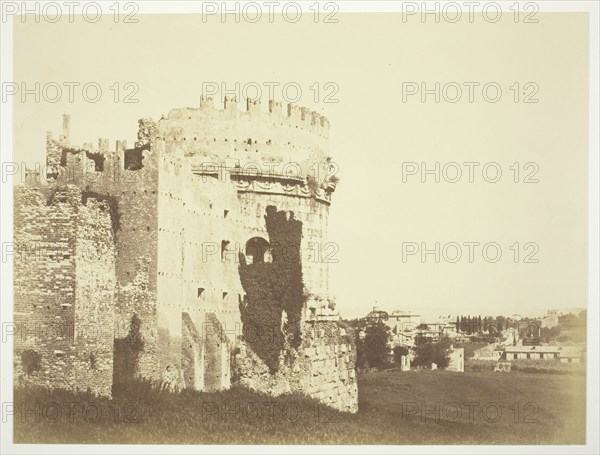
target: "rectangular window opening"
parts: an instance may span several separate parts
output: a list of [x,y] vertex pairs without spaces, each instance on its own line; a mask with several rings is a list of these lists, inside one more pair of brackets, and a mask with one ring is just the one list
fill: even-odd
[[226,240],[222,240],[221,245],[221,260],[224,260],[225,258],[225,254],[228,250],[228,245],[229,247],[230,242]]

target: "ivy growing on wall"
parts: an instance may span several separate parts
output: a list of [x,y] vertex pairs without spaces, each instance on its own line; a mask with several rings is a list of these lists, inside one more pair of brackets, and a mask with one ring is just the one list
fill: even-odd
[[302,268],[300,249],[302,233],[302,222],[293,218],[293,214],[287,215],[286,211],[278,211],[275,206],[266,207],[265,223],[271,249],[272,263],[262,262],[247,264],[243,253],[240,258],[239,274],[246,296],[240,307],[244,339],[253,350],[265,363],[273,374],[279,367],[279,358],[283,350],[290,348],[295,349],[300,346],[300,327],[304,302]]

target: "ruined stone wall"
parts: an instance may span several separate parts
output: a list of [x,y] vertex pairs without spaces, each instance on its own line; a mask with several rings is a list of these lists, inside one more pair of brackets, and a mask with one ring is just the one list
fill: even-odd
[[464,348],[451,348],[449,355],[449,363],[445,370],[459,372],[464,372]]
[[[80,273],[65,255],[60,263],[69,277],[62,291],[63,297],[82,304],[74,310],[65,307],[63,317],[79,320],[88,335],[93,324],[109,324],[112,313],[103,311],[112,306],[115,320],[114,345],[104,349],[108,337],[97,338],[103,347],[96,350],[90,335],[76,336],[69,347],[76,350],[73,362],[82,380],[103,392],[109,383],[91,373],[109,371],[108,348],[113,349],[113,383],[137,376],[168,382],[174,386],[210,390],[227,388],[235,381],[276,394],[298,390],[345,411],[356,411],[357,401],[353,347],[335,321],[303,321],[307,295],[329,298],[328,264],[335,260],[335,248],[327,243],[328,209],[335,182],[309,177],[316,166],[327,166],[328,120],[303,108],[270,103],[268,112],[263,112],[258,102],[249,102],[244,113],[228,99],[224,110],[215,110],[210,101],[195,109],[176,109],[157,124],[147,119],[140,119],[136,147],[128,149],[122,140],[110,151],[107,139],[100,139],[97,150],[90,142],[78,148],[68,144],[68,117],[58,141],[47,137],[47,159],[54,185],[73,184],[82,191],[78,198],[91,201],[79,220],[59,211],[58,230],[75,229],[74,237],[81,236],[81,248],[90,249],[93,259],[82,262]],[[280,263],[247,265],[246,242],[256,236],[274,243],[268,254]],[[248,321],[256,324],[262,337],[274,335],[275,344],[268,346],[269,340],[257,342],[248,339]],[[250,162],[259,165],[251,176],[239,172]],[[46,269],[21,271],[20,277],[49,273]],[[48,239],[55,247],[63,242],[62,238]],[[106,246],[109,227],[113,250]],[[103,282],[101,276],[115,277]],[[61,369],[61,361],[51,364]],[[52,298],[62,295],[51,291]],[[62,246],[75,249],[77,244]]]
[[[356,354],[352,340],[336,322],[304,322],[301,329],[303,338],[301,347],[296,350],[290,350],[284,353],[279,371],[275,374],[271,374],[264,364],[246,345],[242,345],[240,355],[236,357],[235,373],[240,383],[259,391],[268,391],[276,395],[293,392],[304,393],[332,407],[345,412],[356,412],[358,408],[358,392],[355,368]],[[284,357],[288,357],[291,362],[285,362]]]
[[[324,339],[315,338],[312,326],[296,323],[301,318],[302,294],[329,299],[329,264],[336,261],[336,246],[328,243],[327,232],[330,197],[336,185],[326,181],[324,170],[328,162],[328,121],[302,108],[290,106],[285,112],[280,104],[270,103],[269,112],[263,112],[259,103],[248,102],[246,112],[239,111],[237,103],[227,100],[223,110],[216,110],[209,99],[198,108],[173,110],[158,122],[158,135],[165,143],[166,156],[177,157],[185,175],[187,167],[203,185],[203,192],[211,195],[209,207],[199,199],[203,214],[194,224],[205,227],[201,233],[208,243],[225,240],[232,255],[226,254],[220,261],[213,249],[204,252],[205,263],[194,267],[188,255],[180,262],[191,271],[205,273],[210,282],[203,293],[210,307],[219,300],[217,282],[230,289],[239,288],[240,277],[244,288],[237,298],[242,313],[243,337],[233,358],[234,379],[255,388],[272,392],[301,391],[346,411],[356,411],[357,398],[352,341],[342,341],[342,331],[335,322],[312,322],[332,332]],[[201,361],[204,374],[210,370],[206,359],[215,354],[206,352],[208,344],[196,345],[196,340],[203,338],[199,329],[203,314],[195,316],[188,306],[185,320],[193,322],[184,323],[184,367],[188,380],[198,383],[201,375],[197,366]],[[266,227],[267,207],[271,207],[279,216],[285,212],[289,223],[300,226],[299,244],[285,245],[285,238],[275,240]],[[272,247],[269,256],[277,247],[280,264],[247,265],[246,242],[256,237],[284,244]],[[184,200],[170,195],[168,216],[159,215],[161,222],[165,218],[183,231],[189,231],[184,219],[178,220],[173,205],[181,204]],[[220,210],[232,206],[228,217],[235,217],[235,224],[219,223]],[[175,182],[194,192],[194,179],[188,177]],[[237,275],[229,263],[236,261],[237,252],[244,261]],[[232,188],[237,194],[237,205],[228,201]],[[273,293],[263,291],[274,286]],[[193,295],[192,287],[184,295]],[[297,277],[293,265],[299,266]],[[219,322],[225,322],[222,311]],[[173,274],[176,267],[168,265]],[[231,314],[238,315],[234,307]]]
[[306,223],[310,213],[302,213],[297,199],[280,196],[270,201],[286,207],[296,208],[296,211],[279,210],[275,205],[267,205],[261,220],[257,213],[256,219],[249,213],[243,219],[257,230],[262,224],[261,232],[270,243],[273,251],[272,263],[253,263],[240,265],[240,276],[248,297],[240,308],[244,327],[244,338],[240,354],[236,357],[234,366],[239,382],[257,390],[267,390],[276,394],[296,391],[305,393],[327,404],[344,411],[356,412],[358,399],[355,375],[355,357],[352,340],[335,321],[316,320],[304,321],[303,307],[306,303],[306,294],[314,291],[304,274],[310,267],[305,266],[300,250],[305,241]]
[[356,412],[358,408],[358,392],[355,367],[356,361],[356,353],[352,338],[335,322],[315,321],[317,322],[306,322],[303,327],[303,342],[298,365],[295,372],[299,375],[298,382],[307,394],[335,408],[349,412]]
[[[31,382],[46,386],[54,385],[70,388],[74,380],[71,355],[72,355],[75,312],[75,267],[76,211],[70,203],[57,200],[47,205],[46,196],[36,188],[16,187],[15,192],[15,222],[14,237],[17,253],[14,259],[14,316],[19,332],[14,344],[15,382]],[[28,369],[25,351],[30,351],[34,360],[39,354],[39,364],[35,363]]]
[[[58,186],[69,184],[79,187],[81,191],[95,197],[102,197],[110,201],[113,219],[113,226],[116,236],[119,260],[117,266],[117,276],[120,285],[131,283],[136,275],[140,262],[145,263],[148,268],[149,282],[151,289],[156,290],[156,265],[155,261],[156,237],[156,220],[158,172],[157,167],[160,144],[155,144],[155,149],[151,151],[149,145],[123,151],[121,141],[117,141],[117,150],[110,151],[107,139],[99,139],[99,149],[95,149],[92,143],[87,143],[82,147],[68,147],[58,141],[50,140],[47,145],[48,162],[58,146],[65,158],[64,165],[59,167],[56,179],[46,181],[51,185]],[[124,169],[124,156],[130,152],[137,152],[136,169]],[[103,156],[102,161],[89,156]],[[103,163],[100,171],[98,167],[99,161]]]
[[46,141],[46,164],[49,172],[53,173],[59,169],[61,165],[62,155],[62,151],[63,147],[57,141],[53,140],[52,132],[47,132]]
[[[171,334],[171,357],[164,360],[174,367],[181,368],[183,385],[207,390],[230,387],[229,352],[241,330],[238,305],[243,293],[237,272],[237,250],[234,245],[239,242],[241,223],[235,189],[230,185],[223,185],[214,178],[193,175],[186,158],[174,151],[162,158],[159,174],[159,190],[158,213],[159,224],[158,251],[158,298],[159,324]],[[199,364],[205,365],[203,374],[196,374]],[[178,363],[183,353],[185,365]],[[222,339],[221,330],[225,331],[227,338]],[[182,311],[185,315],[182,322]]]
[[[156,293],[150,290],[149,284],[150,280],[147,270],[147,266],[141,263],[138,271],[130,283],[118,286],[115,313],[116,322],[114,335],[115,347],[115,363],[123,367],[115,371],[114,381],[118,382],[127,380],[132,377],[140,376],[148,379],[161,380],[161,370],[159,365],[158,328],[156,305]],[[133,322],[135,318],[139,318],[139,331],[144,345],[137,347],[131,346],[130,338],[135,335],[132,331]]]
[[158,201],[158,154],[151,150],[143,150],[139,152],[143,158],[140,164],[144,167],[136,170],[122,170],[122,177],[117,179],[111,193],[118,202],[119,225],[116,231],[117,259],[116,269],[118,284],[117,313],[119,333],[117,337],[121,338],[129,333],[134,315],[141,319],[140,331],[144,341],[144,347],[139,356],[137,364],[138,369],[137,374],[150,379],[160,379],[161,368],[158,358],[160,350],[158,347],[160,334],[157,328],[157,259],[158,225],[157,211]]
[[182,380],[184,387],[199,390],[203,390],[205,386],[205,355],[203,337],[202,332],[197,329],[198,321],[194,322],[188,312],[182,312],[182,345],[181,368]]
[[[58,140],[54,140],[49,133],[47,140],[47,161],[50,176],[46,182],[49,186],[74,185],[81,189],[84,198],[90,197],[105,200],[109,207],[116,248],[116,258],[117,296],[115,304],[116,317],[114,335],[117,344],[121,346],[123,341],[130,333],[132,319],[137,315],[141,322],[140,331],[144,340],[144,347],[136,361],[133,374],[156,380],[162,378],[158,358],[158,339],[156,303],[157,247],[158,157],[160,153],[160,143],[154,144],[151,138],[145,138],[142,133],[148,129],[147,122],[140,121],[138,137],[139,141],[133,149],[126,149],[126,141],[116,141],[116,148],[110,151],[108,140],[100,138],[97,149],[91,142],[79,147],[68,145],[68,120],[66,128]],[[115,371],[115,379],[119,379],[120,371]],[[125,373],[129,376],[131,367]],[[117,349],[117,357],[122,351]]]
[[[123,141],[117,141],[116,150],[109,150],[107,140],[100,139],[97,150],[90,142],[78,147],[69,146],[66,132],[56,141],[49,134],[47,146],[48,164],[60,164],[50,174],[57,179],[52,184],[74,184],[83,190],[85,195],[105,198],[110,204],[117,251],[116,271],[117,283],[115,346],[116,365],[115,380],[119,381],[120,369],[126,377],[139,375],[156,380],[173,380],[179,386],[186,386],[181,377],[182,337],[182,312],[186,311],[204,337],[213,337],[212,341],[204,340],[203,355],[220,359],[218,372],[214,361],[208,377],[216,389],[230,384],[229,350],[241,331],[238,306],[242,291],[237,272],[237,250],[232,249],[239,239],[234,233],[241,226],[235,189],[193,175],[185,157],[164,151],[164,141],[157,139],[153,121],[145,119],[139,121],[138,141],[134,149],[127,149]],[[225,350],[218,330],[213,329],[215,318],[220,321],[229,337]],[[222,258],[220,251],[222,239],[232,246]],[[141,342],[133,351],[127,346],[132,337]],[[135,317],[139,326],[139,336],[130,332]]]
[[[113,370],[113,352],[112,327],[114,320],[114,307],[113,303],[115,255],[110,215],[107,204],[90,199],[83,203],[81,192],[74,186],[41,188],[21,187],[15,189],[15,241],[17,248],[15,259],[15,322],[19,330],[15,343],[15,378],[17,383],[22,382],[71,389],[89,389],[98,394],[110,396]],[[90,275],[91,270],[99,271]]]
[[88,198],[85,205],[79,207],[77,225],[75,284],[76,290],[75,316],[74,365],[77,384],[83,385],[98,394],[110,396],[113,376],[113,332],[115,323],[116,251],[109,206],[106,202]]

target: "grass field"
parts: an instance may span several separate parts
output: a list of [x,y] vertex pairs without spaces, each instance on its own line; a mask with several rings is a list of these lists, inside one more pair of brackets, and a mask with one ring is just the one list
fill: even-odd
[[585,443],[585,375],[579,374],[510,373],[425,371],[398,372],[392,370],[359,375],[359,413],[352,415],[337,413],[312,400],[296,395],[274,398],[237,387],[227,391],[215,393],[188,391],[178,394],[153,390],[148,384],[139,384],[111,400],[57,390],[15,389],[15,443],[128,443],[247,444],[251,443],[326,444],[581,444]]

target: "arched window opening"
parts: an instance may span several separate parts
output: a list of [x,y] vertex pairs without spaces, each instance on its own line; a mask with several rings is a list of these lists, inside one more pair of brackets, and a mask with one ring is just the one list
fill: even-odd
[[259,237],[254,237],[247,241],[245,251],[246,259],[249,264],[268,263],[272,262],[272,260],[269,242],[263,238]]

